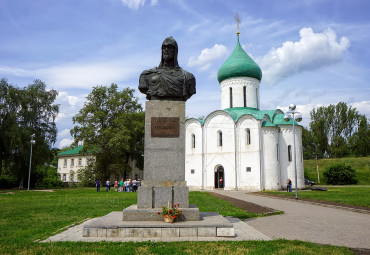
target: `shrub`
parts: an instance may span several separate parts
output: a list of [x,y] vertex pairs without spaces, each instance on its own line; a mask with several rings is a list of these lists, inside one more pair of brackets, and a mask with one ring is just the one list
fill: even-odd
[[37,188],[54,188],[63,187],[63,183],[59,178],[55,178],[48,177],[44,178],[39,182],[36,185]]
[[326,180],[327,184],[340,185],[353,184],[357,184],[358,180],[357,179],[355,170],[349,165],[341,164],[336,164],[328,167],[324,169],[323,175]]
[[0,188],[4,188],[4,189],[17,187],[18,184],[17,181],[16,177],[7,175],[4,175],[0,176]]

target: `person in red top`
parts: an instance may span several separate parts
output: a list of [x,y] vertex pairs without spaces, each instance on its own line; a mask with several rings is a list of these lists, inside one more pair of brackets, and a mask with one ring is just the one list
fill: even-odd
[[223,178],[221,177],[219,181],[220,185],[220,188],[223,188]]

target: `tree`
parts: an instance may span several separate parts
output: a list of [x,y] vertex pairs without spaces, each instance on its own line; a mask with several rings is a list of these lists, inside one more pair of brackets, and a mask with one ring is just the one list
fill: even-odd
[[361,118],[360,123],[356,132],[350,137],[349,141],[349,145],[351,153],[356,156],[361,156],[366,157],[370,152],[370,125],[367,121],[366,117],[365,116],[361,116]]
[[359,125],[361,117],[356,108],[348,107],[345,103],[341,102],[336,105],[330,105],[327,107],[321,107],[314,109],[310,112],[311,120],[310,125],[310,129],[312,133],[314,143],[318,150],[319,158],[327,154],[331,157],[342,157],[348,155],[350,152],[348,144],[350,137],[354,134],[356,129]]
[[134,159],[141,167],[143,162],[144,118],[144,113],[141,106],[138,102],[138,99],[133,96],[134,90],[126,88],[119,92],[115,83],[109,87],[101,86],[96,86],[88,96],[85,105],[73,119],[74,124],[78,124],[71,130],[71,134],[74,138],[74,145],[83,142],[85,151],[88,150],[94,151],[96,158],[94,169],[97,177],[104,179],[109,178],[111,173],[123,173],[131,170],[130,163]]
[[317,148],[314,142],[314,138],[311,131],[310,130],[303,127],[302,132],[302,137],[303,155],[304,159],[312,159],[316,157],[317,152]]
[[8,172],[18,177],[21,181],[28,176],[30,149],[30,143],[31,135],[35,134],[34,139],[37,145],[33,146],[32,166],[37,167],[51,161],[53,155],[51,149],[56,140],[57,130],[55,123],[55,119],[59,110],[59,106],[54,103],[58,92],[55,90],[46,90],[46,84],[39,80],[35,80],[34,83],[22,89],[15,87],[8,83],[6,79],[1,79],[0,82],[0,139],[0,166],[4,165]]

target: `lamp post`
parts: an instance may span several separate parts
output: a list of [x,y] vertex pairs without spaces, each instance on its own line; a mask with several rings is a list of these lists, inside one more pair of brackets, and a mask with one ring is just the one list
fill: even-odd
[[[293,135],[294,153],[294,161],[295,179],[295,198],[298,199],[298,195],[297,178],[296,156],[296,152],[295,133],[295,121],[299,122],[302,121],[302,117],[299,113],[301,112],[295,111],[296,107],[296,105],[294,104],[290,104],[289,107],[289,111],[287,111],[284,117],[284,120],[287,122],[291,120],[289,119],[293,119]],[[296,116],[294,115],[297,114]]]
[[28,183],[28,190],[29,192],[30,184],[30,177],[31,169],[32,153],[32,145],[36,143],[35,142],[34,138],[35,134],[33,134],[32,133],[30,142],[31,146],[30,155],[29,170]]

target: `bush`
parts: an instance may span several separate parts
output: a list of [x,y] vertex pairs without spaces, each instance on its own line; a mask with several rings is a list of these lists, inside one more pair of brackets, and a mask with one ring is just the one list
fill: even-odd
[[43,178],[40,182],[39,181],[36,185],[37,188],[54,188],[63,187],[63,183],[59,178],[55,178],[45,177],[47,178]]
[[357,184],[358,180],[357,179],[355,170],[349,165],[341,164],[335,164],[325,168],[323,174],[327,184],[337,185],[356,184]]
[[18,186],[18,183],[16,177],[13,176],[3,175],[1,176],[0,177],[0,188],[6,189],[9,188],[13,188]]

